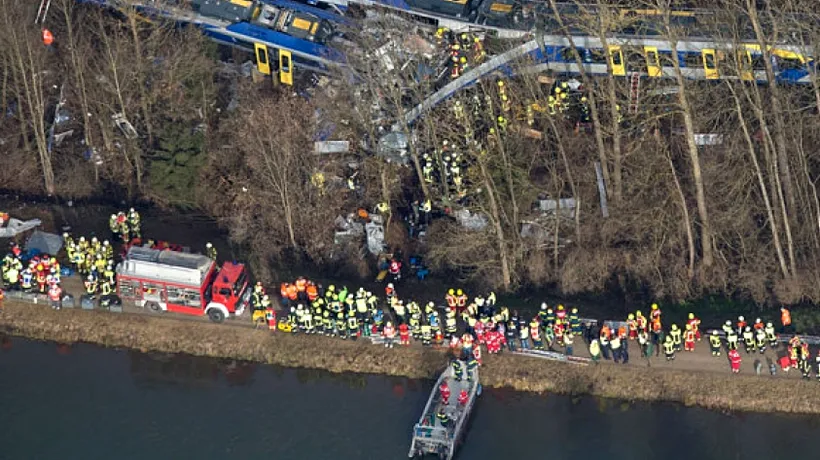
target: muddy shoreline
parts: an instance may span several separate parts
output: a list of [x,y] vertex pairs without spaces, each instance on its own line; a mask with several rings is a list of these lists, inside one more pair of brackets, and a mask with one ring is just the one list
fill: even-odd
[[[387,349],[362,341],[357,342],[293,335],[172,318],[65,309],[58,312],[43,306],[7,301],[0,316],[0,332],[32,339],[71,343],[82,342],[111,347],[252,361],[288,367],[322,369],[337,373],[350,372],[391,375],[412,378],[432,378],[447,364],[447,351],[418,347]],[[486,356],[481,372],[481,383],[490,387],[507,387],[520,391],[540,393],[550,392],[575,396],[588,395],[632,401],[655,401],[674,402],[715,410],[820,414],[820,399],[816,398],[818,382],[790,379],[773,379],[750,376],[650,368],[640,369],[612,365],[582,366],[504,354]]]

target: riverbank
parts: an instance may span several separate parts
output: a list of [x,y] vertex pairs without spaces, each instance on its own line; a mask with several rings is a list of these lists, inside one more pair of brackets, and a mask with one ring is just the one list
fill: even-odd
[[[432,378],[447,364],[446,350],[417,347],[387,349],[362,341],[355,342],[311,336],[292,335],[169,317],[158,317],[65,309],[55,312],[48,307],[7,301],[0,316],[0,331],[11,335],[67,343],[84,342],[111,347],[244,360],[297,368],[316,368],[338,373],[349,372],[392,375],[413,378]],[[668,401],[715,410],[820,414],[820,401],[816,397],[818,382],[793,379],[774,379],[745,375],[684,371],[652,367],[620,366],[605,364],[587,367],[507,354],[486,356],[481,372],[481,383],[489,387],[509,387],[517,390],[537,393],[550,392],[576,396],[589,395],[632,401]]]

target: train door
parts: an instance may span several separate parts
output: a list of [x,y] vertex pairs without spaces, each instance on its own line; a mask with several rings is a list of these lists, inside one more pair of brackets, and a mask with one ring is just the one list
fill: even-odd
[[649,77],[658,77],[662,76],[662,68],[659,61],[659,57],[657,47],[644,46],[644,50],[645,58],[646,58],[647,72]]
[[257,68],[259,72],[265,75],[270,75],[271,72],[269,58],[267,47],[265,45],[258,43],[254,44],[255,49]]
[[715,79],[719,78],[719,73],[717,65],[717,58],[716,53],[714,49],[705,49],[701,52],[703,60],[703,65],[706,79]]
[[284,50],[279,50],[279,79],[281,83],[291,86],[293,85],[293,68],[291,56],[291,52]]
[[609,46],[609,59],[612,70],[612,74],[616,76],[625,76],[625,67],[622,50],[620,46]]

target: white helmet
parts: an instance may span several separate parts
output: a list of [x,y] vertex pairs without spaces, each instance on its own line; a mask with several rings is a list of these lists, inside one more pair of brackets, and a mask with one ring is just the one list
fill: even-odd
[[84,242],[86,241],[84,237],[85,236],[81,236],[79,239],[80,242]]
[[97,243],[99,242],[97,238],[98,237],[92,237],[92,243]]
[[102,246],[108,246],[110,244],[108,240],[104,240],[102,244],[104,245]]
[[393,283],[388,283],[387,287],[390,288],[394,288],[394,287]]
[[369,297],[373,295],[371,291],[367,291],[366,294]]
[[212,248],[212,243],[208,242],[207,244],[206,242],[206,248]]
[[742,316],[740,316],[739,315],[738,320],[742,322],[743,321],[745,321],[745,318]]
[[129,212],[134,213],[135,211],[135,210],[132,206],[129,210]]
[[547,308],[547,304],[544,302],[542,302],[541,306],[541,310],[546,310]]

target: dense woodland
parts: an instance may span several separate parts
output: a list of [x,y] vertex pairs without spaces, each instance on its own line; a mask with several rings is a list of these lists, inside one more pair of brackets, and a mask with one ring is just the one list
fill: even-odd
[[[108,196],[149,199],[163,206],[200,207],[222,220],[236,241],[252,246],[259,262],[299,256],[320,264],[340,255],[333,243],[333,219],[386,200],[390,205],[388,242],[409,252],[421,251],[433,269],[501,289],[551,285],[569,293],[619,288],[682,300],[710,293],[745,296],[761,302],[820,301],[820,149],[820,78],[803,85],[760,85],[738,79],[703,82],[685,79],[677,66],[674,78],[643,81],[638,110],[631,110],[628,78],[579,76],[590,108],[590,126],[577,126],[578,113],[527,112],[526,107],[547,100],[551,87],[540,74],[508,80],[507,91],[513,107],[505,134],[491,111],[454,110],[456,102],[468,108],[474,97],[499,104],[493,78],[439,106],[413,126],[407,166],[376,156],[376,142],[391,125],[404,126],[403,111],[434,90],[432,82],[419,82],[401,70],[387,71],[364,52],[349,54],[360,79],[356,84],[333,83],[295,93],[267,82],[255,83],[224,62],[250,60],[250,55],[228,55],[194,31],[146,21],[132,13],[115,14],[70,0],[53,0],[47,25],[57,38],[51,48],[43,45],[40,26],[33,24],[37,4],[20,0],[0,0],[0,72],[0,180],[4,189],[67,197]],[[751,31],[762,46],[797,37],[819,50],[820,22],[816,0],[786,1],[773,6],[749,0],[727,0],[711,3],[716,12],[710,35],[730,44]],[[487,217],[487,227],[471,231],[447,217],[433,219],[423,246],[407,238],[401,213],[412,201],[429,198],[437,209],[466,209]],[[465,190],[457,194],[444,181],[424,181],[421,157],[426,153],[439,162],[444,139],[457,145],[465,162]],[[328,123],[336,127],[332,138],[349,140],[357,148],[346,158],[312,155],[314,133]],[[415,28],[387,21],[382,35],[348,33],[361,49],[416,32]],[[631,19],[602,13],[588,20],[589,34],[602,38]],[[536,199],[575,198],[578,206],[573,216],[534,210]],[[63,119],[54,129],[73,133],[50,149],[49,136],[61,94]],[[602,216],[594,163],[599,162],[605,183],[609,217]],[[730,52],[720,63],[723,75],[740,75],[742,64]],[[668,12],[678,4],[665,0],[637,0],[634,5]],[[349,192],[345,186],[350,161],[358,164],[359,192]],[[666,14],[664,37],[676,44],[682,33]],[[720,145],[697,146],[695,134],[722,134]],[[521,234],[524,221],[538,223],[538,236]],[[762,60],[769,79],[774,80],[770,56]],[[746,18],[746,29],[733,28],[738,16]],[[526,135],[535,127],[543,136]],[[121,126],[126,119],[135,132]]]

